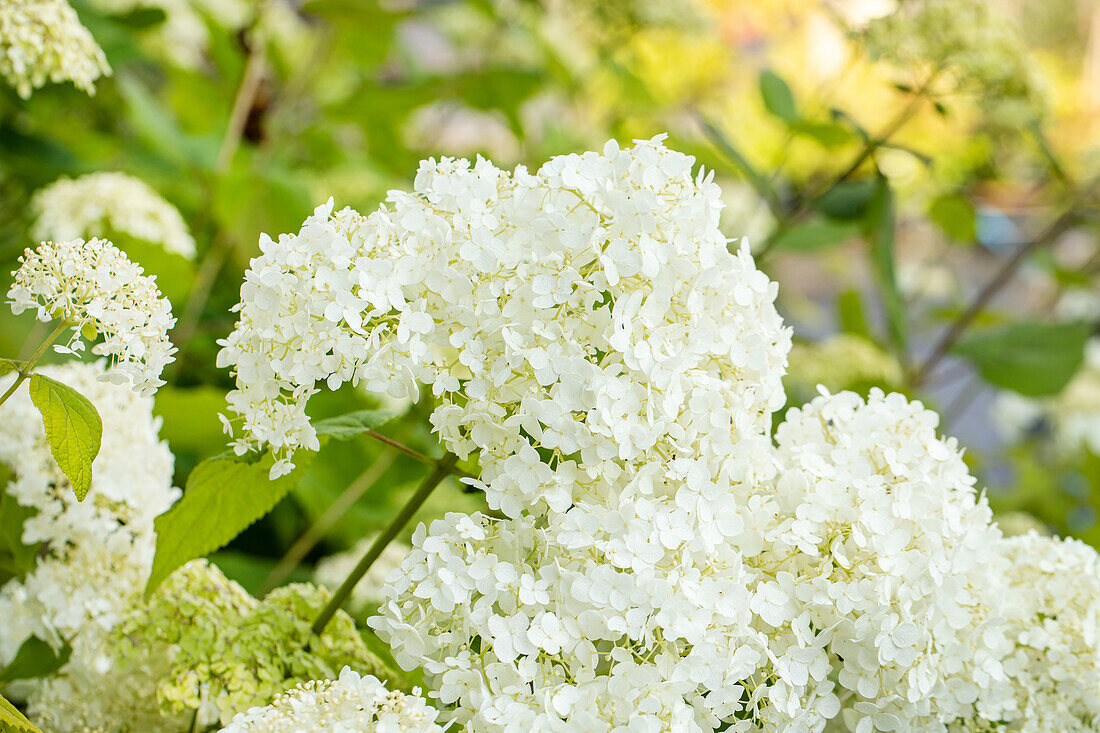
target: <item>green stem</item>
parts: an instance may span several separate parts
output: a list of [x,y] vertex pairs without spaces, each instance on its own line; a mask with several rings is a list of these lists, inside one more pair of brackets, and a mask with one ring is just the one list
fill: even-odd
[[422,506],[442,480],[451,473],[457,459],[455,455],[448,453],[438,461],[432,472],[426,477],[413,495],[398,514],[376,539],[360,561],[333,596],[314,622],[312,630],[315,635],[321,635],[331,619],[348,598],[355,587],[382,553]]
[[0,405],[7,401],[23,382],[29,378],[33,369],[49,347],[70,324],[63,320],[38,347],[28,360],[18,369],[16,380],[0,398]]

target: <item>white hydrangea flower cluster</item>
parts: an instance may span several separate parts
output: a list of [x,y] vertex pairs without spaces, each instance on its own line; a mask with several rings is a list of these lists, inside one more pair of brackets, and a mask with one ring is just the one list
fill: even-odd
[[603,152],[554,158],[533,175],[520,167],[510,174],[485,161],[427,160],[417,174],[414,193],[391,192],[388,204],[366,218],[348,209],[332,215],[332,203],[320,207],[297,234],[261,240],[262,253],[246,275],[237,329],[224,342],[218,365],[232,367],[238,383],[228,400],[245,424],[238,450],[268,444],[283,458],[274,471],[289,470],[289,457],[297,448],[316,449],[317,439],[304,408],[321,381],[332,389],[349,380],[397,397],[415,395],[418,383],[430,384],[440,402],[431,419],[444,444],[462,458],[478,450],[490,506],[512,516],[535,504],[562,510],[583,496],[597,501],[629,464],[656,455],[715,459],[733,449],[741,435],[757,434],[783,402],[781,377],[791,339],[773,305],[777,287],[755,268],[746,248],[731,256],[719,227],[720,192],[709,176],[692,177],[692,158],[670,151],[655,139],[622,151],[612,141]]
[[744,249],[731,255],[717,228],[720,194],[707,176],[691,176],[692,161],[655,141],[553,160],[535,173],[504,173],[485,161],[429,161],[421,166],[413,194],[392,192],[387,205],[368,217],[325,205],[293,236],[265,240],[242,289],[241,318],[218,358],[238,379],[229,404],[244,420],[238,450],[269,445],[286,467],[294,450],[318,447],[304,407],[323,381],[330,389],[349,381],[405,399],[428,383],[439,403],[431,418],[444,446],[462,457],[476,452],[483,471],[477,484],[500,516],[451,514],[415,531],[413,548],[386,580],[384,605],[370,622],[404,669],[422,668],[446,719],[473,731],[735,731],[938,731],[989,710],[1013,679],[1011,626],[998,616],[1010,556],[954,440],[937,437],[937,416],[899,395],[828,393],[790,414],[772,442],[770,414],[784,403],[782,379],[791,338],[774,308],[775,289]]
[[[178,499],[179,491],[171,486],[173,459],[165,443],[158,439],[159,419],[152,416],[152,398],[139,396],[129,389],[102,381],[107,364],[101,361],[42,367],[39,371],[76,389],[93,403],[106,426],[94,465],[91,489],[84,502],[78,502],[47,444],[40,415],[25,390],[18,391],[0,407],[0,460],[14,471],[14,477],[4,490],[22,505],[37,512],[23,523],[22,541],[30,546],[45,543],[34,567],[22,579],[10,581],[0,589],[0,666],[9,663],[26,640],[33,635],[56,646],[69,642],[73,651],[61,677],[23,681],[16,686],[32,710],[48,709],[63,717],[68,709],[75,708],[73,715],[87,720],[103,699],[102,689],[90,688],[71,698],[72,680],[109,678],[115,652],[105,640],[140,595],[151,566],[155,549],[154,518]],[[136,707],[131,712],[135,731],[158,731],[155,716]],[[144,679],[113,679],[112,689],[121,697],[136,694]],[[84,730],[82,726],[65,724],[50,730]],[[7,376],[0,383],[9,383],[14,375]]]
[[[32,634],[50,642],[68,639],[89,623],[105,629],[115,625],[124,606],[144,585],[156,546],[152,520],[174,502],[180,493],[172,485],[173,459],[165,443],[157,438],[160,420],[152,416],[152,399],[101,380],[107,366],[101,361],[91,363],[71,362],[61,366],[41,367],[38,371],[76,389],[93,403],[108,429],[103,431],[100,450],[93,464],[92,486],[84,502],[76,499],[66,477],[53,458],[45,436],[41,417],[25,388],[18,391],[0,407],[0,460],[14,471],[14,477],[4,490],[22,506],[33,508],[37,513],[24,522],[22,540],[27,545],[46,543],[47,550],[24,580],[8,582],[0,591],[0,666],[10,661],[21,644]],[[14,374],[0,379],[0,386],[10,385]]]
[[[401,542],[395,541],[387,545],[379,557],[357,585],[345,606],[354,617],[380,604],[384,597],[382,589],[386,578],[391,571],[399,567],[410,548]],[[314,571],[314,580],[318,585],[335,591],[349,575],[374,542],[375,535],[371,535],[356,543],[352,548],[321,559],[317,564]]]
[[973,715],[954,721],[948,728],[954,733],[977,731],[1015,731],[1019,733],[1093,733],[1100,725],[1100,583],[1100,556],[1093,548],[1077,540],[1052,538],[1033,533],[1004,540],[997,546],[1008,570],[997,575],[990,574],[989,585],[996,599],[996,613],[1005,620],[1003,632],[1011,648],[1003,663],[1007,682],[982,691]]
[[776,434],[781,466],[774,496],[779,508],[775,522],[765,530],[766,551],[750,562],[768,572],[775,617],[794,627],[824,629],[830,661],[818,658],[819,669],[831,665],[844,702],[843,718],[851,730],[934,730],[940,716],[951,717],[974,701],[978,692],[1002,676],[999,661],[1004,649],[982,591],[993,563],[987,556],[1001,538],[984,497],[979,498],[955,440],[936,437],[938,415],[903,397],[873,389],[866,402],[854,393],[824,394],[801,409],[791,409]]
[[111,366],[101,377],[117,383],[130,383],[140,394],[150,394],[164,383],[159,377],[164,367],[173,360],[174,350],[167,333],[176,324],[168,300],[161,297],[154,277],[143,275],[143,269],[107,240],[93,239],[86,241],[79,239],[63,243],[44,242],[35,250],[27,249],[20,258],[20,268],[14,272],[8,297],[13,313],[34,309],[40,322],[63,318],[74,327],[66,347],[54,347],[60,350],[79,351],[85,347],[83,339],[89,327],[104,339],[92,347],[92,353],[111,357]]
[[120,172],[97,172],[74,179],[61,178],[37,192],[30,203],[34,219],[30,236],[37,241],[69,241],[84,237],[107,236],[118,233],[161,246],[167,251],[192,259],[195,255],[195,242],[178,210],[141,180]]
[[22,98],[28,98],[34,89],[41,87],[48,81],[57,82],[72,81],[75,86],[91,95],[95,93],[94,83],[100,76],[110,74],[110,68],[103,52],[66,0],[5,0],[0,6],[0,73]]
[[325,731],[336,733],[442,733],[443,728],[434,722],[439,714],[426,703],[417,690],[410,695],[388,690],[384,684],[373,676],[363,676],[345,666],[335,681],[315,681],[303,684],[277,697],[273,703],[238,714],[221,733],[297,733],[305,731]]

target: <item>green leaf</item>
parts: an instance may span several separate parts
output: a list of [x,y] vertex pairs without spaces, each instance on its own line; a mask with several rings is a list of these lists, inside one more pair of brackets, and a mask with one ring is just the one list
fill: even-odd
[[55,672],[65,665],[72,653],[72,648],[65,643],[60,650],[56,651],[46,642],[37,637],[31,636],[23,643],[12,662],[0,671],[0,683],[10,682],[14,680],[29,679],[47,676]]
[[97,411],[90,401],[68,386],[41,374],[35,374],[31,376],[29,389],[32,401],[42,414],[47,440],[54,458],[67,477],[78,500],[82,502],[90,489],[92,477],[92,464],[99,451],[102,433],[102,423]]
[[826,249],[841,243],[853,236],[859,230],[853,225],[846,223],[827,221],[819,221],[795,225],[788,229],[777,232],[771,246],[778,250],[801,252],[806,252]]
[[908,330],[905,304],[897,284],[895,261],[895,203],[893,193],[885,179],[880,178],[868,207],[864,222],[865,234],[870,245],[871,262],[880,291],[889,327],[892,342],[899,352],[905,352],[908,338]]
[[161,24],[166,20],[167,14],[163,8],[155,7],[139,7],[126,13],[110,16],[113,20],[134,30],[146,30]]
[[852,140],[853,136],[849,130],[843,126],[835,123],[801,120],[791,125],[791,130],[798,135],[814,139],[826,148],[834,148],[845,144]]
[[960,242],[973,242],[976,236],[975,217],[975,211],[971,203],[962,194],[954,193],[938,197],[930,204],[929,215],[950,239]]
[[25,716],[0,694],[0,733],[14,733],[18,732],[35,733],[42,733],[42,731],[31,723]]
[[255,456],[238,457],[227,453],[202,461],[189,475],[184,495],[178,503],[155,519],[157,545],[152,570],[145,590],[146,598],[176,569],[192,559],[204,556],[223,547],[256,521],[268,513],[298,483],[314,453],[302,450],[295,455],[296,468],[289,474],[270,481],[269,472],[275,458],[267,452],[257,460]]
[[[23,526],[25,521],[37,513],[36,509],[19,504],[5,489],[0,488],[0,551],[10,559],[9,571],[16,577],[21,577],[33,567],[38,546],[24,545],[22,541]],[[7,485],[10,472],[6,467],[0,464],[0,484]]]
[[994,328],[963,338],[954,346],[953,351],[971,361],[986,380],[992,384],[1029,396],[1051,395],[1060,392],[1072,378],[1082,363],[1085,343],[1091,335],[1092,327],[1086,323],[1046,323],[1022,321]]
[[395,412],[384,410],[363,410],[315,422],[315,429],[319,436],[327,436],[337,440],[349,440],[369,430],[382,425],[399,416]]
[[760,92],[766,109],[772,114],[790,124],[794,123],[799,120],[793,95],[787,83],[779,76],[770,70],[765,70],[760,74],[759,81]]
[[878,182],[869,180],[842,182],[835,185],[819,197],[814,203],[815,208],[824,214],[835,219],[847,220],[861,218],[878,188]]
[[0,358],[0,376],[16,371],[25,366],[25,362],[4,358]]
[[841,332],[862,336],[872,341],[871,335],[862,298],[859,292],[853,289],[848,289],[839,294],[837,298],[837,313]]

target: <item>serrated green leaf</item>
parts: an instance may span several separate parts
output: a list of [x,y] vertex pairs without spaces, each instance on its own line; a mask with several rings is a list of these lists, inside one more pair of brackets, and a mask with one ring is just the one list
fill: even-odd
[[397,413],[385,410],[363,410],[315,422],[315,429],[319,436],[327,436],[337,440],[349,440],[369,430],[382,425],[397,417]]
[[853,224],[828,221],[819,221],[796,225],[788,229],[777,232],[772,245],[778,251],[805,252],[823,250],[841,243],[853,236],[858,230]]
[[67,385],[40,374],[33,374],[31,378],[29,388],[32,401],[42,415],[47,440],[54,458],[67,477],[78,500],[82,502],[90,489],[92,477],[92,464],[99,451],[102,434],[102,424],[99,414],[89,400]]
[[25,716],[0,694],[0,733],[14,733],[18,732],[35,733],[42,733],[42,731],[31,723]]
[[29,679],[47,676],[55,672],[65,665],[72,653],[71,647],[66,644],[59,650],[55,650],[46,642],[37,637],[31,636],[23,643],[12,662],[0,671],[0,683],[10,682],[14,680]]
[[760,74],[759,81],[760,92],[766,109],[772,114],[788,123],[792,124],[799,120],[793,94],[785,81],[771,70],[765,70]]
[[268,513],[299,481],[313,455],[307,451],[299,451],[295,456],[296,467],[291,473],[274,480],[268,478],[274,459],[269,452],[257,460],[253,456],[237,457],[231,454],[223,454],[203,461],[189,475],[184,495],[178,503],[155,519],[157,545],[152,570],[145,590],[146,598],[176,569],[192,559],[202,557],[223,547],[256,521]]
[[1026,396],[1039,396],[1055,394],[1061,391],[1073,377],[1083,361],[1085,344],[1093,331],[1088,323],[1046,323],[1022,321],[994,328],[962,338],[954,347],[953,352],[970,360],[989,383],[1018,392]]
[[960,242],[974,242],[976,234],[976,220],[974,207],[962,194],[954,193],[938,197],[933,201],[929,208],[929,216],[943,231],[950,239]]

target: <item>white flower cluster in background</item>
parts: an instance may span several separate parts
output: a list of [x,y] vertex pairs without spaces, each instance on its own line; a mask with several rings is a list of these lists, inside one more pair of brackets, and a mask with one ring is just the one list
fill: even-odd
[[[316,449],[317,439],[304,407],[321,382],[332,389],[349,380],[397,397],[415,395],[418,383],[430,384],[440,403],[431,420],[445,445],[461,457],[479,450],[490,506],[514,517],[532,503],[563,509],[582,495],[598,500],[625,465],[655,455],[712,458],[736,449],[741,434],[757,434],[783,402],[781,379],[790,337],[773,305],[777,287],[755,268],[746,248],[731,255],[719,227],[720,192],[707,176],[692,176],[692,159],[651,140],[625,151],[610,142],[603,153],[556,157],[533,175],[521,167],[508,174],[486,161],[428,161],[420,166],[413,193],[391,192],[388,204],[366,218],[348,209],[333,215],[331,202],[317,210],[298,234],[260,240],[262,252],[245,275],[238,326],[224,343],[218,365],[231,367],[238,381],[229,406],[244,419],[238,450],[268,444],[284,459],[274,471],[289,470],[289,457],[297,448]],[[706,422],[696,421],[695,403],[706,400]],[[535,446],[554,454],[550,462],[541,459]]]
[[44,242],[35,250],[27,249],[20,258],[20,268],[14,272],[8,298],[15,314],[34,308],[39,321],[63,319],[73,326],[72,334],[65,347],[55,347],[69,351],[81,351],[89,328],[104,339],[92,346],[92,353],[110,357],[110,367],[101,377],[120,383],[130,383],[140,394],[149,394],[165,383],[159,378],[163,368],[172,361],[174,350],[167,333],[176,324],[168,300],[161,297],[154,278],[143,274],[143,269],[107,240],[76,240],[62,243]]
[[267,707],[258,707],[237,715],[221,733],[297,733],[301,731],[331,731],[335,733],[442,733],[443,728],[435,723],[438,713],[428,705],[415,689],[413,696],[390,690],[374,676],[362,676],[346,666],[334,681],[314,681],[299,686],[281,695]]
[[[382,590],[384,582],[391,571],[400,566],[410,548],[399,541],[389,543],[354,589],[346,607],[354,618],[363,612],[381,603],[384,597]],[[374,542],[375,534],[365,538],[347,550],[324,558],[318,561],[314,573],[314,582],[335,592],[349,575]]]
[[31,202],[31,209],[34,220],[29,233],[37,241],[68,241],[86,237],[109,237],[118,232],[143,241],[159,245],[168,251],[190,259],[195,256],[195,242],[178,210],[141,180],[120,172],[98,172],[74,179],[62,178],[36,192]]
[[[33,635],[57,647],[68,641],[74,649],[64,672],[70,678],[109,674],[114,651],[105,643],[106,636],[139,597],[149,573],[155,549],[154,518],[178,499],[179,491],[171,486],[173,460],[166,444],[158,439],[159,419],[152,416],[152,399],[100,380],[107,366],[101,361],[91,363],[73,362],[57,367],[43,367],[38,371],[75,389],[91,401],[107,426],[94,464],[91,488],[84,502],[78,502],[64,474],[54,460],[44,434],[42,420],[26,389],[19,390],[0,407],[0,459],[15,475],[4,491],[21,505],[37,512],[23,523],[22,542],[32,546],[45,543],[32,569],[20,580],[11,580],[0,589],[0,667],[9,663],[24,642]],[[22,682],[18,688],[32,706],[53,695],[54,678]],[[10,375],[0,380],[0,387],[15,377]]]
[[0,73],[22,98],[28,98],[34,89],[41,87],[48,81],[56,82],[71,81],[77,88],[94,95],[94,83],[100,76],[110,74],[110,68],[103,52],[66,0],[5,0],[0,5]]
[[1052,538],[1033,533],[1001,541],[998,552],[1007,560],[1007,577],[990,580],[990,587],[995,589],[996,612],[1004,621],[1003,633],[1011,649],[1002,663],[1009,682],[981,692],[974,715],[953,722],[950,731],[1017,731],[1021,733],[1091,733],[1100,727],[1100,600],[1100,557],[1093,548],[1077,540]]

